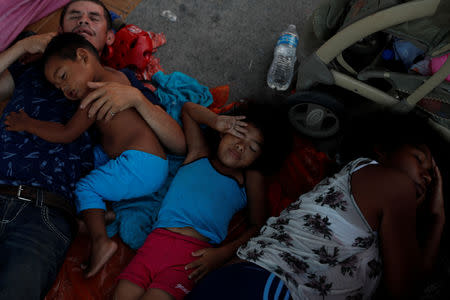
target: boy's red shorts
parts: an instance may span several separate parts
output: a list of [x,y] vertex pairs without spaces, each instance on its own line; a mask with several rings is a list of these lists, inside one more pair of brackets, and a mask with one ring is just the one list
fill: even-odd
[[119,280],[124,279],[134,283],[146,290],[150,288],[156,288],[166,291],[177,299],[182,299],[190,292],[194,285],[194,281],[188,279],[188,275],[195,269],[185,270],[186,265],[199,258],[192,256],[192,252],[212,246],[208,243],[200,240],[163,229],[156,229],[150,233],[142,247],[138,249],[137,253],[130,263],[118,277]]

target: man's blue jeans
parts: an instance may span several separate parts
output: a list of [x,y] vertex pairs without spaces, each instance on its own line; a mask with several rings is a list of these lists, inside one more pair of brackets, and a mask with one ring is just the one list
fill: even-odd
[[43,299],[53,283],[64,260],[66,252],[71,242],[71,229],[70,224],[62,212],[58,210],[44,205],[39,207],[35,203],[18,200],[15,197],[0,195],[0,299]]

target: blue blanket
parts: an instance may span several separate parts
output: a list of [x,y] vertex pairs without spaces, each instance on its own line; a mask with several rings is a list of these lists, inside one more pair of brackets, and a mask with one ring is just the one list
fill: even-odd
[[[107,226],[107,234],[111,237],[118,233],[124,242],[132,248],[137,249],[143,244],[147,236],[151,231],[159,210],[162,201],[175,174],[184,160],[183,156],[168,155],[169,165],[169,172],[167,181],[160,190],[148,196],[135,199],[127,200],[111,203],[111,206],[116,215],[116,220]],[[200,84],[195,79],[177,71],[167,76],[163,72],[158,72],[152,76],[152,82],[157,88],[156,93],[167,112],[181,125],[180,115],[181,109],[185,102],[192,102],[200,104],[204,106],[209,106],[214,101],[208,88]],[[102,164],[109,159],[98,146],[95,151],[95,157],[96,167]]]
[[155,93],[160,100],[162,105],[171,116],[181,125],[180,114],[182,106],[186,102],[193,102],[207,107],[213,103],[213,99],[212,95],[207,87],[200,84],[195,79],[180,72],[175,72],[169,75],[166,75],[160,71],[152,76],[152,82],[157,88]]

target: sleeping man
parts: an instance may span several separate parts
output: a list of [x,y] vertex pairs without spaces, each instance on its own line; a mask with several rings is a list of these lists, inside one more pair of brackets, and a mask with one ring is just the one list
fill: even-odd
[[[0,210],[2,217],[2,229],[0,233],[0,252],[3,258],[0,264],[0,299],[40,299],[44,297],[56,277],[72,238],[73,204],[75,183],[83,176],[92,169],[92,148],[89,136],[86,132],[70,144],[58,144],[47,142],[28,133],[7,131],[4,122],[6,114],[22,110],[34,118],[42,120],[66,123],[77,108],[76,104],[67,100],[62,93],[45,81],[43,73],[37,63],[22,65],[15,61],[25,54],[42,53],[55,33],[49,33],[29,37],[18,42],[0,54],[0,101],[10,98],[0,122]],[[109,12],[100,1],[89,0],[81,1],[77,0],[71,2],[65,7],[61,16],[60,32],[76,32],[83,36],[100,51],[107,45],[111,45],[114,40]],[[105,85],[93,91],[99,94],[98,101],[105,99],[123,99],[131,101],[140,95],[133,87],[117,83]],[[162,143],[177,152],[182,153],[185,147],[183,135],[179,135],[169,125],[159,129],[166,132],[168,139]],[[161,109],[153,109],[150,118],[171,118]]]

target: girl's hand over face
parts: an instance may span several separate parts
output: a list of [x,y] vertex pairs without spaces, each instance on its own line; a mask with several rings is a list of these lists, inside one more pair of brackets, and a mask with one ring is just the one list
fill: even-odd
[[245,116],[234,116],[218,115],[215,124],[215,129],[220,132],[223,133],[229,133],[239,138],[243,138],[244,134],[248,132],[247,128],[246,130],[247,123],[240,120],[246,119],[245,118]]
[[185,268],[187,270],[192,269],[196,269],[189,275],[189,279],[196,281],[196,282],[205,276],[209,272],[222,266],[229,258],[229,254],[222,248],[204,248],[206,249],[197,250],[191,254],[200,258],[186,265]]

